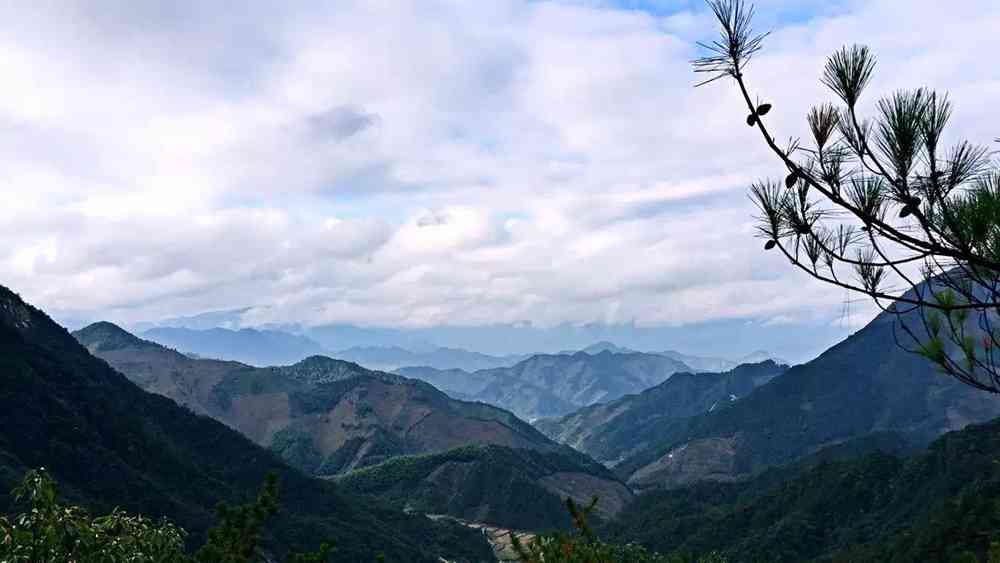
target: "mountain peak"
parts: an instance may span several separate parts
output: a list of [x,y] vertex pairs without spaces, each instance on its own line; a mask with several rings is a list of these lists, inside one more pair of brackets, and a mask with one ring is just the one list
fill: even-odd
[[140,338],[134,335],[115,324],[107,321],[99,321],[74,332],[73,335],[79,342],[92,351],[106,351],[119,350],[127,348],[142,348],[159,345]]
[[289,376],[304,382],[315,384],[326,383],[358,376],[371,376],[378,375],[391,379],[400,377],[371,371],[355,363],[336,359],[321,355],[313,355],[289,366],[274,368]]
[[609,352],[618,354],[625,353],[630,353],[634,350],[619,346],[609,341],[600,341],[584,348],[581,351],[588,354],[594,355],[603,352]]
[[36,310],[22,300],[20,296],[11,290],[3,286],[0,286],[0,325],[6,325],[18,331],[22,331],[31,327]]

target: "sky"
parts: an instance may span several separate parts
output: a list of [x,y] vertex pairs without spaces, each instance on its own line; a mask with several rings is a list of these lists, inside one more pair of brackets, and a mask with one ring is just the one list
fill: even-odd
[[[101,319],[130,323],[244,307],[243,326],[344,324],[412,328],[529,324],[539,327],[595,325],[710,329],[728,323],[757,325],[762,346],[777,334],[800,333],[812,351],[869,320],[872,308],[856,302],[845,319],[845,294],[796,272],[754,237],[754,209],[745,193],[750,182],[783,172],[752,130],[731,82],[696,88],[689,61],[700,54],[695,41],[714,39],[716,30],[702,3],[694,0],[506,0],[254,2],[236,9],[221,1],[41,1],[0,3],[0,67],[5,75],[0,94],[0,281],[65,323]],[[769,123],[780,138],[805,135],[807,108],[834,98],[818,83],[825,57],[844,44],[868,43],[880,58],[871,98],[898,88],[924,86],[948,91],[956,107],[949,138],[988,142],[999,136],[1000,68],[985,53],[1000,51],[1000,2],[973,0],[761,1],[757,2],[758,26],[773,33],[748,73],[753,94],[774,104]]]

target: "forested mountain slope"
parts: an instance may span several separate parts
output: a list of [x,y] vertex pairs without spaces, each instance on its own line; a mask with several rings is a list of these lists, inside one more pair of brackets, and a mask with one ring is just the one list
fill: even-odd
[[[909,458],[899,456],[898,437],[878,433],[834,448],[854,450],[842,452],[823,450],[807,463],[804,471],[795,475],[802,467],[774,468],[749,481],[734,483],[702,483],[676,489],[643,494],[608,527],[605,536],[617,542],[636,542],[662,552],[695,552],[722,551],[731,561],[756,562],[838,561],[859,563],[892,561],[902,563],[949,562],[967,550],[984,562],[990,549],[994,558],[1000,556],[1000,420],[949,433],[933,442],[926,451]],[[842,460],[866,449],[884,451],[848,461]]]
[[471,521],[482,522],[519,530],[540,530],[570,527],[570,519],[562,499],[569,497],[584,505],[597,496],[596,516],[606,519],[613,517],[633,498],[630,490],[605,468],[568,448],[547,452],[490,445],[486,446],[467,446],[440,453],[395,458],[378,465],[349,473],[337,479],[338,484],[353,492],[377,495],[404,509],[435,514],[445,514]]
[[213,522],[213,507],[220,501],[235,503],[250,499],[270,471],[280,478],[284,508],[275,519],[267,543],[269,548],[279,553],[291,547],[310,547],[328,539],[334,540],[344,561],[369,561],[381,550],[393,561],[436,561],[441,554],[477,560],[487,549],[478,535],[391,510],[340,492],[334,485],[306,476],[282,463],[279,458],[217,421],[195,414],[167,398],[143,391],[78,344],[69,333],[6,288],[0,289],[0,511],[8,512],[13,504],[8,492],[26,469],[44,467],[53,475],[71,501],[80,502],[102,513],[116,507],[154,517],[166,516],[191,532],[195,543]]

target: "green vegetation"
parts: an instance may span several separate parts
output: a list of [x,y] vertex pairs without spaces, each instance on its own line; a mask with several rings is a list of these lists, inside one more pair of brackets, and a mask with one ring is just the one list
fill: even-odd
[[539,478],[561,472],[582,472],[603,477],[614,484],[614,477],[607,469],[568,449],[547,452],[491,446],[471,445],[436,454],[398,457],[378,465],[349,473],[337,480],[338,485],[348,492],[378,496],[401,508],[423,513],[446,514],[459,518],[519,529],[540,530],[570,528],[570,522],[558,496],[538,483]]
[[633,542],[664,553],[700,553],[717,549],[732,560],[769,563],[809,561],[898,562],[950,561],[970,553],[984,562],[1000,552],[1000,448],[1000,420],[942,436],[923,453],[909,459],[878,453],[851,461],[819,462],[797,476],[788,476],[788,470],[776,470],[742,483],[703,483],[679,489],[642,495],[605,531],[614,542]]
[[727,563],[726,559],[715,552],[701,557],[690,557],[682,555],[662,555],[648,551],[646,548],[633,544],[615,545],[601,542],[588,524],[589,516],[596,505],[596,497],[588,506],[580,508],[570,499],[565,500],[574,528],[574,534],[559,532],[539,536],[528,542],[523,542],[515,535],[511,536],[514,551],[524,563]]
[[[59,499],[55,482],[44,470],[30,470],[13,493],[17,501],[27,503],[31,510],[11,517],[0,516],[0,561],[7,563],[59,563],[70,561],[77,563],[249,563],[267,560],[261,549],[261,531],[264,525],[278,510],[278,486],[276,477],[270,475],[254,502],[232,508],[222,503],[217,508],[218,524],[209,531],[207,542],[192,556],[185,552],[185,531],[164,519],[156,521],[142,516],[134,516],[116,509],[106,516],[93,517],[82,507],[63,504]],[[299,563],[322,563],[329,560],[334,548],[324,543],[315,553],[289,555],[288,561]]]

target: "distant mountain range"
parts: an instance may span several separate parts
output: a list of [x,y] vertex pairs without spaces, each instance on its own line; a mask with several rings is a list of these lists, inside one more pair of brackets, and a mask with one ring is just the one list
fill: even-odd
[[[276,474],[280,482],[282,507],[263,541],[269,552],[280,557],[290,549],[314,548],[327,539],[336,543],[338,557],[352,561],[372,561],[380,551],[390,560],[434,562],[442,556],[477,562],[491,553],[477,532],[393,510],[369,498],[361,499],[286,466],[277,456],[215,420],[197,415],[162,396],[145,392],[92,354],[61,327],[6,288],[0,287],[0,436],[0,513],[10,514],[15,501],[8,493],[27,469],[44,467],[57,481],[61,491],[69,500],[103,514],[115,508],[157,519],[164,517],[187,529],[194,544],[203,541],[218,502],[241,503],[251,496],[269,472]],[[95,350],[112,351],[136,342],[138,356],[155,346],[99,326],[100,338],[91,343]],[[142,377],[173,377],[168,369],[146,372]],[[182,390],[182,397],[199,397],[196,381],[193,388]],[[157,380],[155,384],[169,387],[170,382]]]
[[[489,405],[455,400],[423,381],[366,369],[356,364],[317,355],[289,366],[258,368],[234,362],[192,358],[149,341],[141,340],[111,323],[97,323],[74,333],[80,343],[145,389],[168,396],[195,412],[216,418],[281,456],[287,463],[307,473],[323,476],[339,475],[413,454],[440,454],[466,446],[497,446],[508,461],[558,458],[561,462],[549,471],[541,467],[505,468],[512,480],[530,474],[537,480],[560,471],[590,484],[595,491],[609,491],[608,503],[614,498],[621,500],[608,511],[616,511],[632,493],[612,474],[583,455],[554,442],[507,411]],[[472,511],[495,524],[514,525],[503,516],[512,514],[503,497],[497,498],[482,497],[483,506],[466,503],[452,508],[463,515]],[[533,495],[539,504],[559,503],[558,478],[534,484],[549,495]],[[476,478],[474,473],[457,475],[450,485],[465,490],[479,485],[462,480]],[[479,458],[478,466],[497,474],[500,457]],[[392,496],[391,491],[377,491],[369,488],[364,493]],[[537,451],[541,458],[521,450]],[[548,525],[563,523],[562,516]]]
[[582,406],[614,400],[627,394],[636,393],[662,382],[675,373],[693,371],[683,363],[662,355],[631,352],[614,353],[605,349],[598,353],[577,352],[572,354],[534,355],[510,367],[475,371],[471,373],[452,370],[437,370],[430,368],[409,368],[398,371],[402,374],[427,381],[457,395],[507,409],[527,420],[566,414]]
[[[647,352],[665,356],[682,362],[692,370],[696,372],[722,372],[730,370],[742,364],[757,363],[772,360],[779,364],[788,364],[788,362],[763,350],[758,350],[735,360],[718,357],[710,357],[687,354],[672,350]],[[639,352],[607,341],[603,341],[588,346],[579,351],[594,355],[606,351],[619,354]],[[564,351],[560,353],[571,355],[577,351]]]
[[[360,347],[399,348],[413,352],[425,352],[440,348],[467,350],[495,357],[513,356],[583,350],[596,342],[611,342],[625,350],[652,352],[675,350],[698,357],[717,357],[740,363],[749,363],[748,354],[757,349],[766,349],[773,353],[773,359],[787,358],[797,363],[813,358],[826,347],[846,334],[845,329],[827,325],[778,325],[744,319],[715,321],[678,326],[641,327],[630,324],[609,325],[598,323],[582,325],[533,326],[529,323],[500,324],[481,326],[442,326],[414,328],[371,327],[348,324],[308,325],[268,322],[268,318],[283,316],[270,307],[262,306],[210,312],[128,325],[133,333],[141,335],[154,328],[181,328],[193,330],[249,328],[283,332],[307,337],[328,353]],[[488,366],[464,366],[471,371]],[[463,366],[431,366],[443,369]],[[714,367],[704,371],[720,371]]]
[[294,363],[314,355],[325,355],[360,364],[370,369],[389,371],[408,366],[429,366],[441,369],[462,369],[467,371],[509,366],[521,361],[526,356],[492,356],[460,349],[428,347],[421,347],[416,351],[394,346],[357,346],[334,352],[307,336],[273,329],[233,329],[217,327],[197,329],[178,327],[157,327],[142,332],[142,337],[194,357],[235,361],[259,367]]
[[310,356],[324,354],[325,350],[322,346],[307,337],[274,330],[261,330],[246,328],[235,330],[222,328],[196,329],[169,327],[152,328],[141,335],[144,338],[196,357],[237,361],[256,366],[283,365],[294,363]]
[[455,369],[469,371],[512,366],[527,357],[522,355],[500,356],[492,356],[460,349],[448,348],[438,348],[416,352],[397,347],[364,346],[366,347],[355,347],[333,353],[335,357],[360,364],[371,369],[391,371],[406,367],[425,366],[443,370]]

